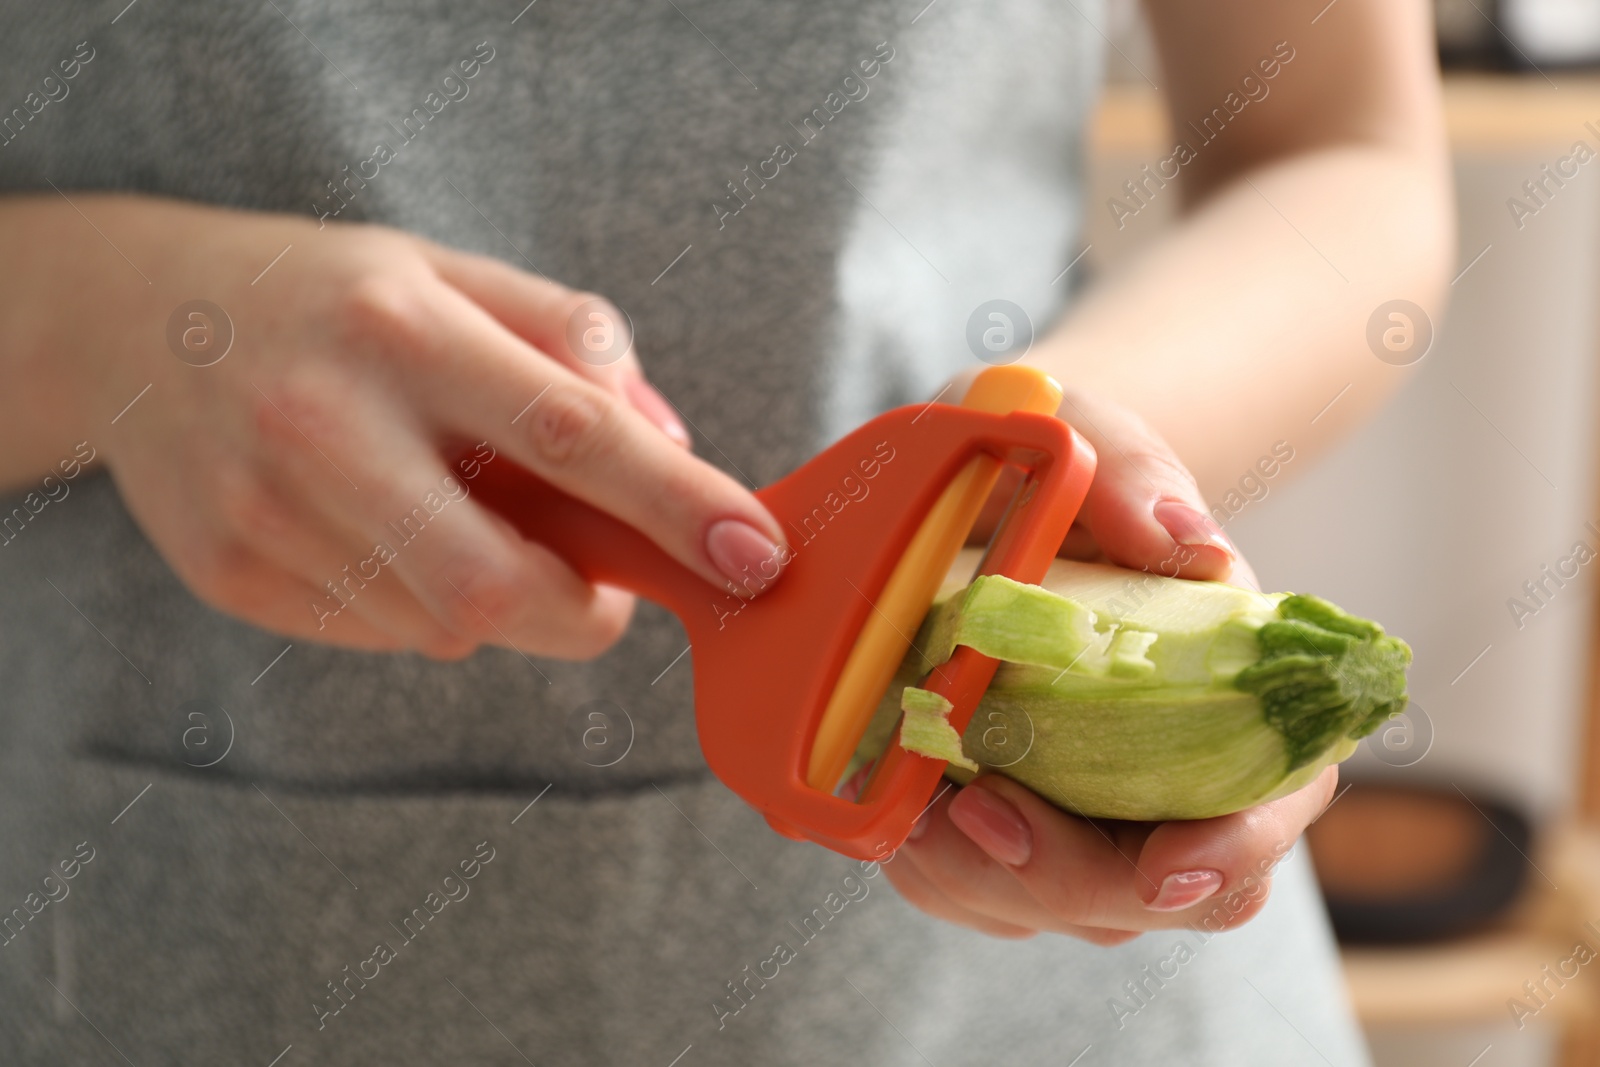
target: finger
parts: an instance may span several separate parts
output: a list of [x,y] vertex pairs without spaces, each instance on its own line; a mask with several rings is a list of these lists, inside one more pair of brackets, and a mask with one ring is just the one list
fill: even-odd
[[1105,556],[1090,530],[1082,523],[1074,522],[1056,555],[1066,559],[1089,562],[1105,562]]
[[1252,565],[1244,557],[1240,556],[1235,558],[1232,572],[1227,579],[1229,583],[1258,592],[1262,592],[1262,587]]
[[[1001,469],[995,486],[974,523],[967,540],[969,544],[988,544],[1023,480],[1023,472],[1016,467],[1006,466]],[[1064,558],[1085,561],[1104,560],[1104,555],[1089,529],[1080,522],[1074,522],[1056,555]]]
[[[362,512],[354,518],[368,527],[381,523],[384,527],[371,535],[393,547],[395,576],[408,587],[448,631],[465,639],[558,658],[584,660],[600,655],[619,640],[630,622],[635,599],[623,589],[589,584],[548,548],[527,540],[506,521],[467,496],[454,500],[447,494],[411,487],[409,508],[402,502],[386,513],[399,517],[387,520],[376,510]],[[451,479],[446,469],[420,456],[410,465],[413,472],[435,474],[437,486],[456,485],[461,493],[470,493],[469,483]],[[384,497],[403,502],[408,492],[397,483],[389,483]],[[363,476],[382,492],[386,485],[375,471]],[[442,514],[430,520],[430,495]],[[456,509],[443,515],[443,507]]]
[[385,316],[404,315],[409,321],[403,343],[423,353],[415,403],[438,423],[437,432],[483,439],[562,490],[613,515],[653,538],[663,549],[708,581],[743,595],[757,595],[775,579],[789,555],[779,525],[753,495],[721,471],[679,449],[662,447],[662,436],[645,418],[610,394],[534,351],[460,294],[446,288],[420,314],[415,306],[374,313]]
[[910,864],[899,861],[883,868],[901,896],[916,908],[935,918],[998,938],[1016,940],[1034,937],[1039,931],[1028,927],[1000,921],[957,904],[935,886],[920,870]]
[[376,652],[394,652],[415,651],[437,660],[459,660],[470,654],[476,646],[469,642],[423,646],[412,643],[360,614],[346,611],[330,620],[326,626],[318,626],[308,606],[320,592],[315,587],[283,572],[277,579],[285,583],[279,607],[257,609],[249,620],[255,625],[291,636],[340,647]]
[[1149,908],[1198,917],[1210,917],[1225,925],[1235,925],[1253,916],[1265,902],[1275,866],[1334,797],[1338,777],[1337,766],[1330,766],[1309,785],[1283,798],[1247,810],[1211,819],[1160,824],[1150,835],[1139,855],[1139,897]]
[[[522,271],[493,258],[471,254],[435,244],[422,243],[423,252],[439,277],[484,309],[519,338],[592,381],[620,391],[620,376],[625,372],[639,373],[639,363],[633,347],[630,321],[604,298]],[[582,329],[598,326],[585,343]],[[589,311],[600,315],[599,319],[588,318]]]
[[[593,658],[615,643],[631,618],[633,598],[622,590],[588,584],[550,550],[523,539],[510,523],[471,500],[471,480],[450,471],[428,443],[412,429],[392,426],[392,413],[381,393],[355,389],[339,391],[343,399],[335,410],[327,396],[282,395],[260,416],[264,428],[271,427],[273,454],[288,468],[287,479],[304,487],[311,506],[373,548],[352,567],[351,602],[361,599],[391,571],[448,632],[468,640],[570,659]],[[292,430],[273,421],[274,413]]]
[[1169,447],[1143,419],[1119,405],[1068,390],[1058,413],[1088,439],[1098,454],[1098,468],[1079,516],[1113,563],[1136,569],[1148,569],[1172,577],[1226,580],[1238,555],[1232,544],[1209,514],[1193,477]]
[[[951,816],[969,826],[970,805],[957,801],[964,790],[939,798],[924,815],[916,837],[907,841],[897,853],[897,861],[908,862],[956,906],[1005,924],[1069,935],[1102,944],[1117,943],[1136,934],[1099,929],[1078,921],[1078,915],[1045,907],[1021,884],[1011,869],[984,851]],[[1093,862],[1092,857],[1083,857],[1084,862]]]
[[320,629],[307,607],[319,594],[312,585],[272,564],[240,543],[204,554],[184,552],[173,555],[174,569],[196,596],[212,608],[257,627],[290,638],[317,641],[326,644],[365,651],[384,652],[400,651],[404,646],[394,635],[384,632],[358,616],[349,613],[336,619],[333,624]]
[[594,293],[578,291],[516,269],[497,260],[425,243],[424,252],[441,278],[471,299],[518,337],[581,376],[617,394],[681,446],[692,444],[687,430],[673,408],[645,378],[635,348],[631,320],[609,300]]
[[989,856],[952,823],[948,815],[952,801],[962,790],[951,790],[936,800],[922,816],[914,838],[909,838],[896,853],[895,868],[903,864],[916,869],[922,878],[955,906],[995,921],[1021,928],[1065,932],[1065,917],[1049,913],[1025,892],[1010,871]]
[[314,593],[305,600],[306,615],[321,633],[330,621],[349,611],[363,618],[372,628],[392,636],[401,647],[419,650],[438,658],[459,658],[470,653],[476,645],[445,629],[398,578],[383,579],[376,567],[363,576],[361,566],[374,554],[374,547],[279,486],[270,486],[260,477],[243,476],[223,479],[215,491],[215,506],[227,530],[219,530],[216,536],[237,536],[265,561],[304,581]]
[[205,484],[193,479],[168,479],[164,485],[158,470],[147,468],[136,459],[131,465],[117,469],[118,481],[163,487],[168,493],[127,495],[126,504],[141,527],[148,532],[173,571],[198,600],[228,616],[280,635],[369,651],[398,651],[405,646],[396,638],[353,614],[339,620],[339,625],[319,630],[309,606],[319,595],[314,586],[263,557],[233,529],[223,529],[217,515],[215,484]]
[[1072,935],[1102,947],[1114,947],[1128,942],[1142,935],[1146,931],[1138,930],[1127,930],[1092,927],[1086,927]]
[[949,815],[952,822],[1000,865],[1006,868],[1045,911],[1078,925],[1125,931],[1158,929],[1181,925],[1171,914],[1147,909],[1136,893],[1136,882],[1145,877],[1136,864],[1137,854],[1120,847],[1114,834],[1088,820],[1063,813],[1017,783],[999,776],[985,774],[966,787],[952,803]]
[[378,555],[379,570],[390,570],[448,632],[470,642],[491,644],[564,659],[591,659],[609,649],[622,636],[631,618],[635,598],[621,589],[589,584],[548,548],[526,540],[509,523],[470,498],[470,483],[454,477],[434,456],[420,453],[409,462],[405,478],[355,465],[359,477],[375,491],[346,519],[393,554],[388,564]]
[[[1026,893],[1008,872],[986,856],[977,865],[958,852],[975,847],[968,843],[948,847],[942,843],[921,848],[914,861],[907,857],[903,846],[900,858],[907,863],[901,874],[914,873],[947,908],[961,915],[978,919],[1002,930],[1055,933],[1106,945],[1116,944],[1139,935],[1137,931],[1114,931],[1073,923],[1044,909]],[[970,918],[963,925],[975,925]]]

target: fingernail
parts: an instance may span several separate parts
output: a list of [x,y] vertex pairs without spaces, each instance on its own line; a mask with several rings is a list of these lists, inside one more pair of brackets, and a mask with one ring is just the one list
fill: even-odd
[[947,810],[950,820],[989,856],[1002,864],[1021,867],[1031,856],[1031,827],[1016,808],[1007,801],[984,788],[966,788],[952,801]]
[[1178,500],[1167,499],[1156,502],[1153,510],[1154,517],[1162,525],[1177,544],[1190,547],[1211,546],[1219,549],[1233,557],[1237,557],[1237,551],[1221,529],[1211,517]]
[[1145,905],[1149,910],[1163,912],[1183,910],[1204,900],[1216,893],[1222,886],[1225,876],[1213,868],[1172,873],[1164,879],[1154,899]]
[[914,841],[920,838],[926,833],[930,820],[930,813],[924,812],[916,821],[910,831],[907,838],[908,841]]
[[689,433],[671,406],[657,390],[641,377],[628,375],[624,387],[629,400],[637,410],[678,444],[687,448],[691,443]]
[[777,577],[784,559],[781,549],[764,534],[751,525],[741,520],[725,519],[712,524],[706,535],[705,545],[708,556],[721,574],[728,580],[736,594],[753,596],[760,593]]

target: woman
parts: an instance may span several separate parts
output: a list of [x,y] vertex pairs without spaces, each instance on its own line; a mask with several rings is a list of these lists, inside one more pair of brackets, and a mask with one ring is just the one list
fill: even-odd
[[[584,581],[473,498],[482,464],[517,462],[649,533],[672,555],[714,582],[778,553],[782,532],[751,495],[870,413],[961,389],[996,298],[1018,306],[1042,334],[1025,357],[1068,384],[1063,411],[1101,456],[1078,542],[1133,568],[1181,557],[1184,577],[1249,579],[1197,487],[1231,484],[1279,440],[1313,455],[1396,384],[1362,341],[1372,308],[1399,297],[1435,307],[1451,257],[1450,204],[1425,3],[1150,0],[1165,98],[1190,151],[1151,161],[1118,205],[1081,205],[1080,145],[1100,68],[1102,12],[1093,4],[563,4],[129,4],[7,10],[0,311],[3,602],[5,930],[0,1045],[6,1062],[341,1063],[925,1063],[1363,1063],[1298,835],[1333,796],[1333,772],[1290,798],[1216,821],[1100,832],[1000,780],[943,795],[893,860],[866,866],[779,838],[708,775],[695,743],[686,639],[665,611]],[[1182,197],[1185,218],[1133,267],[1059,312],[1090,209],[1133,227],[1148,203]]]

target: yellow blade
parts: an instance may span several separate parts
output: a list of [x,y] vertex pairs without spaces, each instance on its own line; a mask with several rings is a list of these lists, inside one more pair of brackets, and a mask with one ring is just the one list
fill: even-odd
[[[824,712],[810,756],[807,781],[814,788],[831,792],[837,785],[877,705],[909,647],[931,602],[996,483],[1002,464],[991,456],[981,455],[969,462],[939,497],[896,566],[855,643]],[[988,368],[977,376],[960,406],[1001,414],[1020,410],[1053,415],[1061,403],[1062,387],[1048,375],[1032,367],[1013,365]]]

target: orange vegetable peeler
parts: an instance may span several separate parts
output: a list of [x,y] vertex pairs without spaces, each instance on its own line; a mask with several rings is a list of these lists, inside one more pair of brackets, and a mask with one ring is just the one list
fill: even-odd
[[[782,479],[755,493],[787,533],[789,553],[776,582],[778,561],[741,583],[760,597],[741,597],[733,583],[718,588],[682,566],[635,528],[583,503],[506,460],[483,467],[474,487],[482,501],[503,515],[526,536],[554,550],[587,580],[621,586],[669,608],[683,621],[692,650],[696,723],[702,751],[713,773],[781,832],[863,860],[880,859],[901,844],[932,797],[946,763],[889,745],[855,800],[836,795],[844,770],[932,601],[1005,465],[1025,473],[977,569],[1028,583],[1041,581],[1087,493],[1095,465],[1094,451],[1070,426],[1055,417],[1062,388],[1045,373],[1013,364],[983,370],[959,406],[935,403],[897,408],[866,423]],[[999,664],[962,645],[920,685],[952,702],[951,726],[964,730]]]

